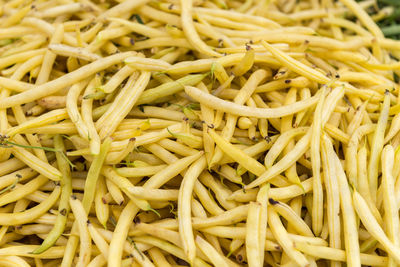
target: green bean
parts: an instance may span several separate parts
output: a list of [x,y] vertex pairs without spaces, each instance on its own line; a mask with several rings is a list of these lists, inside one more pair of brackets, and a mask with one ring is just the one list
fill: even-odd
[[[72,193],[72,181],[70,168],[68,163],[62,155],[58,153],[56,155],[58,166],[62,174],[62,176],[60,181],[61,185],[61,192],[60,201],[58,209],[58,214],[53,229],[49,233],[46,238],[40,246],[31,253],[35,254],[40,254],[52,247],[64,231],[66,226],[68,216],[70,209],[69,203],[69,199]],[[56,135],[54,138],[54,144],[55,148],[63,152],[64,154],[65,149],[63,141],[61,135]]]
[[390,96],[389,91],[386,91],[384,100],[381,112],[379,116],[378,122],[373,137],[371,150],[370,159],[368,167],[368,182],[369,180],[370,191],[373,201],[376,202],[377,191],[378,185],[378,169],[380,161],[380,156],[383,148],[384,142],[384,137],[386,126],[388,122],[390,103]]
[[320,174],[321,164],[320,149],[320,145],[322,126],[322,111],[325,99],[325,92],[326,88],[324,86],[322,89],[322,96],[319,101],[315,110],[314,114],[313,125],[312,123],[311,143],[310,147],[311,153],[311,158],[313,177],[313,199],[312,222],[312,227],[315,234],[319,235],[322,229],[323,221],[323,191],[321,178]]
[[[394,245],[398,246],[400,245],[399,234],[399,221],[398,208],[395,195],[394,186],[394,181],[392,173],[393,172],[394,156],[394,148],[390,145],[386,145],[382,152],[382,181],[383,195],[383,199],[385,214],[384,216],[387,235]],[[396,261],[389,255],[389,261],[388,266],[397,266]]]
[[348,266],[360,266],[360,251],[358,237],[358,230],[356,216],[355,211],[352,205],[352,201],[351,194],[348,182],[339,158],[333,150],[333,146],[329,152],[333,154],[336,166],[336,175],[338,180],[340,197],[341,208],[343,216],[344,240]]
[[[340,210],[340,202],[339,190],[340,192],[336,170],[337,168],[335,162],[332,144],[329,138],[325,134],[322,137],[322,147],[321,151],[324,174],[324,181],[326,190],[327,200],[327,216],[329,236],[329,243],[330,247],[341,249],[341,237],[340,233],[341,231]],[[338,265],[338,262],[333,264]]]
[[58,198],[60,194],[60,187],[56,185],[56,187],[51,194],[47,199],[36,206],[30,209],[21,212],[7,213],[0,213],[0,225],[18,225],[27,223],[32,221],[39,217],[45,213],[54,205]]
[[5,205],[16,201],[23,198],[39,189],[39,188],[45,184],[48,180],[47,178],[41,175],[39,175],[39,176],[25,184],[21,186],[18,184],[12,184],[14,185],[12,186],[17,188],[9,192],[1,194],[0,199],[0,206],[4,206]]
[[14,246],[3,247],[5,248],[0,248],[0,258],[1,258],[7,255],[12,255],[16,256],[29,257],[45,259],[58,259],[63,257],[65,248],[64,246],[56,246],[51,248],[47,251],[40,255],[33,254],[30,252],[38,247],[37,245],[12,245]]
[[178,219],[180,234],[182,240],[183,248],[188,259],[191,264],[193,264],[196,256],[196,247],[192,225],[191,216],[191,199],[195,182],[200,174],[206,166],[206,160],[204,156],[203,156],[194,163],[189,167],[183,179],[181,187],[179,191],[178,200]]
[[84,191],[84,196],[82,202],[86,212],[88,213],[93,202],[96,188],[97,181],[99,177],[101,169],[101,165],[102,167],[107,154],[111,144],[111,138],[106,138],[102,145],[101,144],[100,153],[96,156],[95,156],[93,161],[89,169],[86,180]]
[[103,198],[107,191],[106,185],[104,177],[99,177],[99,178],[96,189],[95,198],[95,204],[96,216],[99,222],[103,225],[106,230],[107,228],[107,222],[109,218],[109,212],[110,212],[108,204],[103,202]]
[[137,105],[148,104],[153,102],[160,98],[175,94],[179,92],[184,90],[184,86],[188,85],[190,86],[194,86],[201,82],[209,74],[207,73],[205,74],[198,74],[188,75],[175,81],[165,83],[157,87],[150,89],[148,89],[141,94],[136,104]]

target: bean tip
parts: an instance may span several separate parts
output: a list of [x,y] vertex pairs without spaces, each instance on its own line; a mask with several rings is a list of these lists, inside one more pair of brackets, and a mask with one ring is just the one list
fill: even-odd
[[270,204],[273,205],[279,204],[279,201],[274,200],[273,198],[270,198],[268,199]]

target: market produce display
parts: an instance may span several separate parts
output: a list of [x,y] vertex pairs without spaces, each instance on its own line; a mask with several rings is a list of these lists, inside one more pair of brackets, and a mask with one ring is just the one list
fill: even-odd
[[95,266],[172,266],[396,266],[400,265],[400,76],[399,3],[389,0],[174,0],[0,0],[0,267]]

